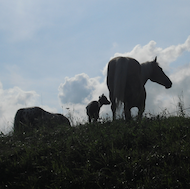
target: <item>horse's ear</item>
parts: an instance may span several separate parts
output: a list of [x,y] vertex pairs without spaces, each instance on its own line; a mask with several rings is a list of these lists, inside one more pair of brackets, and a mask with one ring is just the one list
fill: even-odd
[[154,62],[157,62],[157,57],[156,55]]

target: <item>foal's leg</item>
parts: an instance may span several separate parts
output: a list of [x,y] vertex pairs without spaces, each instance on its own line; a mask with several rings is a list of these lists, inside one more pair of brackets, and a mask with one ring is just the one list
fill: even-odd
[[89,115],[88,117],[89,123],[91,123],[91,119]]
[[99,118],[99,113],[95,113],[94,116],[94,123],[95,121],[96,123]]

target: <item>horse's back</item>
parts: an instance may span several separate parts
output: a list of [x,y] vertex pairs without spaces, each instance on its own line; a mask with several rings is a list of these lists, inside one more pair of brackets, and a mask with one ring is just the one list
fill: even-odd
[[108,88],[111,94],[113,99],[124,102],[128,97],[129,101],[133,99],[130,98],[134,98],[135,93],[140,91],[141,89],[141,67],[139,63],[139,62],[132,58],[124,57],[116,57],[110,61],[108,65],[107,82]]

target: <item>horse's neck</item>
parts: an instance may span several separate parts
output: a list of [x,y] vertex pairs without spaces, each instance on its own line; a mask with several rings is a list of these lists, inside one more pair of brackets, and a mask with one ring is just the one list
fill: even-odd
[[152,71],[151,64],[149,63],[142,63],[141,66],[141,77],[143,85],[145,85],[147,81],[150,77]]

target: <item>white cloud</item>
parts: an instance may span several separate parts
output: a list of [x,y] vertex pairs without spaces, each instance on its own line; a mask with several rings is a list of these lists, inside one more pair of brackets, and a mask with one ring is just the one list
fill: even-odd
[[[75,119],[73,122],[75,124],[78,122],[83,121],[81,122],[86,121],[86,110],[85,108],[90,101],[94,100],[98,100],[100,95],[104,93],[107,97],[108,96],[108,92],[105,79],[101,84],[99,76],[95,78],[91,78],[86,74],[82,73],[75,76],[71,78],[66,77],[64,83],[60,84],[59,89],[59,98],[64,108],[63,107],[64,114],[68,114],[69,111]],[[103,107],[101,111],[101,112],[105,112],[106,107]]]
[[[111,59],[118,56],[132,57],[134,58],[141,63],[153,60],[156,56],[158,57],[158,61],[162,67],[163,69],[168,70],[169,68],[170,63],[171,63],[174,61],[186,51],[190,51],[190,35],[185,42],[183,44],[175,45],[170,46],[164,49],[161,48],[156,46],[156,42],[155,41],[151,41],[147,44],[143,46],[139,45],[136,45],[133,49],[132,51],[124,53],[115,53],[113,57],[109,58]],[[106,75],[107,71],[107,65],[106,65],[103,70],[103,74]]]
[[97,78],[88,78],[90,77],[86,74],[82,73],[83,74],[79,74],[74,77],[70,78],[66,77],[65,80],[65,82],[59,86],[59,97],[61,102],[64,103],[80,103],[84,102],[86,98],[90,98],[90,97],[92,94],[91,93],[96,87],[99,83],[99,79]]
[[0,105],[0,132],[6,133],[10,131],[12,129],[14,121],[14,117],[16,113],[16,111],[20,108],[31,106],[34,106],[38,100],[39,96],[35,91],[24,91],[17,87],[14,87],[6,90],[2,88],[4,87],[0,81],[0,100],[1,98]]
[[184,65],[183,66],[178,68],[178,70],[174,73],[176,74],[172,74],[171,77],[172,81],[175,82],[179,87],[181,83],[185,81],[184,80],[187,78],[190,79],[189,76],[190,78],[190,64],[186,65],[188,64]]

